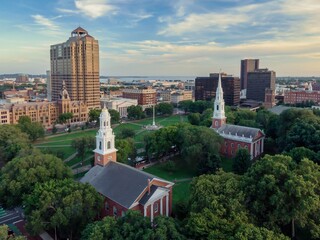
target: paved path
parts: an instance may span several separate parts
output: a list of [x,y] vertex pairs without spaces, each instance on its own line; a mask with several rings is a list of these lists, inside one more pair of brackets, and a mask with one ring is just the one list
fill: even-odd
[[37,145],[34,147],[41,148],[46,148],[50,147],[48,148],[62,147],[69,147],[72,145],[58,145],[50,146],[52,145],[48,146],[49,145],[41,146],[37,146]]
[[69,167],[71,168],[75,168],[82,162],[84,162],[92,158],[93,156],[94,158],[94,155],[90,155],[90,156],[86,158],[82,161],[76,163],[73,165]]
[[72,169],[73,173],[73,174],[77,174],[90,170],[92,166],[91,165],[91,164],[87,165],[86,165],[79,168]]
[[74,153],[64,160],[64,162],[67,162],[71,160],[76,157],[76,155],[79,153],[77,152]]

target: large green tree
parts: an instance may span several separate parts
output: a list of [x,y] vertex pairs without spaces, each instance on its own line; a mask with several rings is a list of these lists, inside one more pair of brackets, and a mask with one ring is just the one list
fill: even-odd
[[249,239],[255,240],[256,239],[286,239],[283,235],[275,234],[275,233],[264,228],[257,227],[251,223],[249,214],[245,207],[245,195],[241,189],[241,177],[231,173],[218,172],[216,175],[203,175],[193,180],[191,186],[190,209],[190,216],[187,223],[187,231],[190,238],[195,239],[232,239],[236,240]]
[[108,239],[145,240],[163,240],[170,239],[181,240],[186,239],[179,230],[175,221],[171,218],[161,216],[155,217],[153,224],[150,224],[150,219],[147,217],[143,217],[140,212],[134,211],[129,210],[124,217],[116,219],[111,217],[107,217],[100,221],[88,225],[82,233],[81,239],[86,240],[101,240]]
[[136,155],[136,150],[134,142],[134,140],[130,138],[126,138],[128,139],[117,139],[115,143],[115,147],[118,149],[117,154],[117,161],[120,162],[124,163],[128,163],[128,158],[134,159]]
[[114,124],[119,123],[120,119],[120,114],[117,110],[111,109],[108,110],[111,118],[111,123]]
[[319,154],[318,154],[311,150],[307,148],[303,147],[296,147],[292,149],[285,155],[289,155],[294,161],[298,163],[299,162],[303,159],[306,158],[313,161],[318,163],[320,162],[320,158]]
[[102,196],[90,185],[77,182],[71,179],[66,179],[64,180],[53,180],[40,184],[36,184],[34,190],[24,201],[27,224],[26,226],[29,232],[34,235],[38,234],[44,230],[54,231],[56,236],[60,239],[70,238],[68,239],[79,239],[81,231],[84,229],[87,224],[93,221],[101,209],[102,205]]
[[132,138],[135,136],[135,130],[129,127],[123,127],[122,129],[121,127],[119,134],[116,136],[121,139]]
[[13,207],[21,205],[24,196],[31,193],[36,183],[42,183],[48,181],[52,179],[59,179],[70,178],[72,175],[71,170],[67,167],[65,165],[62,160],[52,155],[47,154],[43,154],[37,150],[33,150],[28,154],[24,156],[17,157],[8,163],[1,169],[0,176],[0,196],[1,202],[4,206],[9,207]]
[[33,141],[38,140],[36,139],[40,138],[44,137],[45,132],[44,128],[40,122],[31,122],[31,120],[29,116],[21,116],[18,121],[18,125],[17,125],[21,130],[23,132],[27,133],[29,137],[30,140]]
[[31,146],[30,141],[27,134],[23,133],[20,129],[15,126],[11,125],[0,125],[0,162],[7,162],[14,158],[18,154],[20,150],[25,149],[29,149]]
[[59,123],[64,124],[68,122],[68,120],[72,119],[73,117],[73,113],[69,112],[65,113],[63,113],[59,115],[58,120]]
[[99,124],[99,117],[101,113],[101,109],[91,109],[89,112],[89,122],[95,122]]
[[310,232],[316,238],[320,237],[320,230],[318,214],[319,214],[320,198],[319,185],[320,187],[320,166],[307,159],[304,159],[298,163],[292,160],[290,156],[278,155],[273,156],[267,155],[252,165],[244,176],[243,184],[246,195],[246,203],[248,208],[255,218],[261,225],[276,229],[278,227],[282,227],[291,223],[292,229],[292,237],[295,237],[295,226],[304,227],[306,231]]
[[172,115],[173,111],[173,105],[169,103],[160,103],[156,105],[156,112],[161,115]]
[[82,136],[84,137],[75,138],[72,142],[71,144],[73,148],[77,151],[77,155],[81,158],[82,162],[84,161],[84,156],[85,158],[86,153],[93,150],[95,146],[95,137],[91,136]]
[[141,119],[145,117],[145,115],[143,111],[141,106],[137,105],[138,106],[129,106],[127,109],[128,117],[129,119],[133,119],[136,120]]
[[236,155],[233,160],[233,164],[232,167],[234,172],[241,175],[245,173],[250,166],[251,164],[251,158],[250,154],[247,149],[243,148],[241,148],[237,150]]

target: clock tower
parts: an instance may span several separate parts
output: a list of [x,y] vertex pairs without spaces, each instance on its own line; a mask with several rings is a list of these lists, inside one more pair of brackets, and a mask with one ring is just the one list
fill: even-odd
[[115,136],[111,127],[111,118],[107,108],[106,109],[105,105],[101,112],[99,119],[100,119],[100,128],[97,133],[96,138],[96,149],[94,150],[95,156],[95,160],[94,165],[100,165],[105,166],[109,161],[113,161],[116,162],[116,155],[117,149],[115,149]]

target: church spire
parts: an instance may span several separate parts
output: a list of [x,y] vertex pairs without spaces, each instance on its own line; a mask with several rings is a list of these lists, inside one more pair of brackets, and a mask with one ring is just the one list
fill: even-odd
[[214,104],[214,109],[212,121],[212,128],[218,129],[219,128],[226,123],[225,110],[225,104],[223,96],[223,91],[221,81],[221,72],[219,72],[218,84],[217,88],[216,93]]
[[112,161],[116,161],[116,153],[117,149],[115,147],[115,136],[111,127],[111,117],[108,110],[104,104],[104,106],[99,117],[100,121],[100,128],[96,136],[96,149],[94,150],[95,154],[95,165],[100,165],[105,166],[108,162]]

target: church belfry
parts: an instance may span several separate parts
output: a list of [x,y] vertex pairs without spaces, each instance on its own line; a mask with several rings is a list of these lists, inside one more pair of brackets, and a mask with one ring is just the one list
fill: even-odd
[[99,119],[100,119],[100,128],[97,133],[96,138],[96,149],[94,150],[95,156],[95,160],[94,165],[100,165],[105,166],[109,161],[113,161],[116,162],[116,155],[117,149],[115,149],[115,136],[111,127],[111,118],[107,108],[105,107],[104,107],[101,112]]
[[212,120],[212,128],[217,129],[221,127],[222,125],[226,124],[225,109],[225,104],[223,96],[223,91],[221,81],[221,73],[219,73],[218,86],[216,92],[216,94],[214,104],[214,108]]

